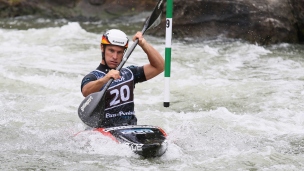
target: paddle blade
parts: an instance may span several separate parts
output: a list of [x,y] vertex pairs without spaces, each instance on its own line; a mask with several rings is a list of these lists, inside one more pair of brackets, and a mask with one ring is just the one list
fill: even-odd
[[99,126],[102,121],[103,116],[104,115],[100,113],[104,113],[104,97],[105,99],[104,93],[100,92],[95,92],[97,93],[93,93],[86,97],[81,103],[78,109],[78,114],[80,119],[87,125],[95,128]]
[[153,28],[160,24],[161,20],[161,16],[163,7],[163,0],[159,0],[159,1],[155,7],[151,15],[146,21],[142,32],[144,32],[149,29],[152,28]]

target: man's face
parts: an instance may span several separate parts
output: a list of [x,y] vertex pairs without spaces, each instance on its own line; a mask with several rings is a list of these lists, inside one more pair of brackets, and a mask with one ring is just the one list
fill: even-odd
[[[105,59],[107,64],[109,68],[115,69],[120,63],[122,59],[124,52],[125,48],[120,46],[112,45],[106,45],[105,52]],[[103,45],[101,45],[102,52],[104,50]],[[101,62],[104,64],[104,61]]]

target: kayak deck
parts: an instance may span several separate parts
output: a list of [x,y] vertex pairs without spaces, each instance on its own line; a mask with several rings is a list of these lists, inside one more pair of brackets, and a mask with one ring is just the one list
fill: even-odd
[[106,128],[95,128],[94,131],[97,131],[108,137],[112,138],[115,141],[119,143],[125,144],[129,146],[133,152],[147,158],[150,157],[157,157],[161,156],[166,152],[168,144],[166,140],[166,133],[160,128],[155,126],[145,125],[131,125],[127,126],[123,126]]

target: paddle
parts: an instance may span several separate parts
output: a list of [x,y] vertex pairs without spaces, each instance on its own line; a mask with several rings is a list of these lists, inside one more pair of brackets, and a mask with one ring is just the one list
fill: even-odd
[[[111,84],[113,80],[113,78],[109,80],[105,86],[102,91],[93,93],[87,96],[81,103],[78,109],[78,114],[80,119],[87,125],[94,128],[99,127],[104,117],[105,101],[105,93]],[[152,13],[149,18],[145,21],[142,31],[142,35],[143,34],[149,29],[158,25],[160,22],[162,10],[163,0],[159,0]],[[117,68],[116,68],[119,72],[137,45],[139,40],[137,38],[136,40],[124,55],[121,62]]]

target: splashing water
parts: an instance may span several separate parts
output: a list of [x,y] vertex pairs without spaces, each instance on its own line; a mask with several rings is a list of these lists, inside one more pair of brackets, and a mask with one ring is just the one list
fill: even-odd
[[[97,67],[101,59],[99,45],[100,34],[88,31],[78,23],[63,23],[50,27],[23,29],[0,29],[0,110],[1,114],[0,127],[1,170],[133,170],[300,170],[304,168],[304,115],[303,110],[304,50],[303,45],[282,44],[264,47],[240,41],[221,38],[191,44],[181,41],[174,41],[172,49],[171,94],[171,108],[162,108],[164,81],[162,74],[151,80],[137,85],[135,91],[136,114],[139,120],[137,124],[144,124],[160,126],[168,133],[169,149],[161,158],[144,159],[133,153],[123,145],[116,144],[100,134],[85,132],[75,136],[76,133],[85,129],[77,114],[77,108],[83,98],[80,92],[80,82],[84,75]],[[125,65],[142,65],[148,62],[143,51],[137,47]],[[147,40],[164,55],[164,40],[146,35]],[[85,23],[85,25],[92,27],[95,23]],[[125,27],[118,25],[112,27]]]

